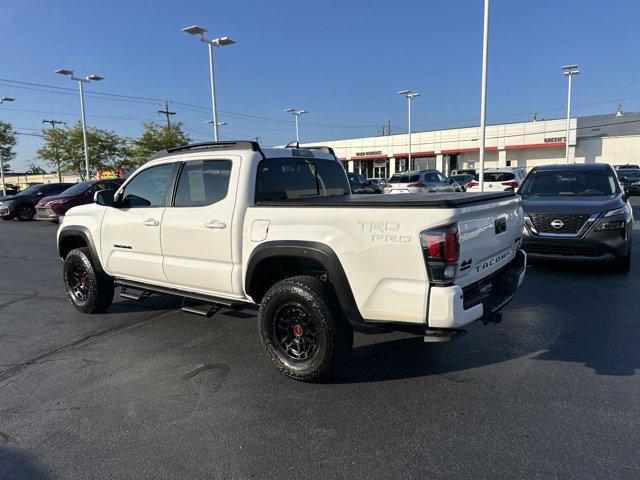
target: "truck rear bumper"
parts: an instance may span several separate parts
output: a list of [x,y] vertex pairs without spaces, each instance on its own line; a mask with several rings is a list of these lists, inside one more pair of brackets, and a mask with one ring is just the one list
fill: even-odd
[[446,287],[431,287],[429,293],[429,304],[427,324],[431,328],[451,329],[460,328],[474,321],[481,319],[490,319],[499,313],[514,297],[518,288],[524,279],[526,268],[526,255],[524,251],[518,250],[514,259],[498,271],[474,283],[463,288],[455,285]]

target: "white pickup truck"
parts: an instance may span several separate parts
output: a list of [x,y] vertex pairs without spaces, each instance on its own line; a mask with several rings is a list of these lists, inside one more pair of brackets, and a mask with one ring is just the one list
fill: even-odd
[[64,282],[69,299],[78,310],[87,313],[99,313],[110,306],[117,285],[124,297],[143,300],[153,292],[183,296],[183,310],[210,315],[222,306],[237,308],[259,304],[259,328],[262,339],[277,368],[292,378],[310,381],[324,377],[352,347],[354,328],[363,331],[405,330],[423,335],[426,341],[445,341],[464,333],[462,327],[476,320],[500,321],[502,308],[512,299],[525,274],[526,256],[519,248],[524,227],[520,201],[512,192],[375,195],[352,195],[344,168],[329,148],[261,148],[255,141],[200,143],[157,153],[116,191],[98,191],[94,204],[70,208],[58,231],[58,251],[64,262]]

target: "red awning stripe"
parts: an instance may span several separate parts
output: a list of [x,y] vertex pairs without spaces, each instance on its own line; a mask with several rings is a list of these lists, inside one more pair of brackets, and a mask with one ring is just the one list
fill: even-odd
[[[424,151],[420,152],[412,152],[412,157],[414,157],[422,155],[431,155],[435,154],[435,151]],[[408,153],[396,153],[392,155],[397,158],[400,157],[408,157]]]
[[351,159],[352,160],[373,159],[386,159],[389,157],[386,155],[372,155],[368,156],[352,156]]
[[566,143],[563,141],[559,142],[551,142],[534,144],[512,145],[506,146],[505,149],[519,149],[534,148],[549,147],[553,147],[566,146]]

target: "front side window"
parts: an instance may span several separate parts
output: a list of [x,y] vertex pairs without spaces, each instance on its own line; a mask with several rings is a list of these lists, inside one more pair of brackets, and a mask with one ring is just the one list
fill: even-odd
[[172,178],[173,164],[168,163],[148,168],[135,175],[127,185],[122,193],[122,201],[121,206],[126,208],[137,207],[153,207],[164,206],[167,193]]
[[190,161],[185,163],[182,169],[178,183],[174,205],[177,207],[183,207],[204,206],[213,204],[225,198],[227,194],[230,179],[232,164],[231,160],[204,160],[202,161]]
[[350,193],[350,189],[346,174],[340,164],[334,160],[315,158],[304,159],[300,158],[275,158],[261,161],[258,166],[255,201],[283,200],[307,197],[317,197],[345,195]]

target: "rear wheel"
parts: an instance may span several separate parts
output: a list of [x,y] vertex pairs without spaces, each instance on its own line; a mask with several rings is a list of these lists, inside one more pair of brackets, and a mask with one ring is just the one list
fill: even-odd
[[28,205],[24,205],[19,207],[16,213],[16,218],[20,221],[30,221],[34,218],[35,212],[34,208]]
[[96,271],[93,265],[89,249],[84,247],[72,250],[66,257],[64,264],[64,280],[67,296],[76,309],[84,313],[100,313],[110,306],[113,300],[114,292],[113,280],[109,277]]
[[353,343],[353,329],[340,312],[334,300],[334,294],[327,284],[318,278],[310,276],[297,276],[280,281],[269,289],[262,300],[259,315],[260,331],[263,343],[276,367],[287,376],[301,381],[316,381],[325,377],[349,352]]

